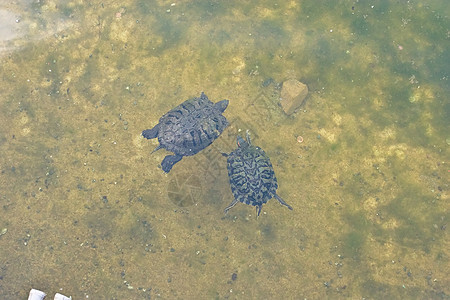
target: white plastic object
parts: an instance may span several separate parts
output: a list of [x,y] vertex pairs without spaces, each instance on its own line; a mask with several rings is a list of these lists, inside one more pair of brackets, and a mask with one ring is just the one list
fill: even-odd
[[71,297],[67,297],[59,293],[56,293],[54,297],[54,300],[69,300],[73,299]]
[[39,290],[33,289],[31,289],[29,295],[28,300],[42,300],[46,297],[46,293],[43,292]]

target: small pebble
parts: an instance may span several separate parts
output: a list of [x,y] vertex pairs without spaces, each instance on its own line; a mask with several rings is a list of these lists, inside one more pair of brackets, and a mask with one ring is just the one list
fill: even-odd
[[266,87],[270,85],[270,84],[274,82],[273,78],[269,78],[265,80],[264,80],[262,84],[263,87]]
[[233,273],[231,277],[231,280],[234,281],[237,279],[237,273]]

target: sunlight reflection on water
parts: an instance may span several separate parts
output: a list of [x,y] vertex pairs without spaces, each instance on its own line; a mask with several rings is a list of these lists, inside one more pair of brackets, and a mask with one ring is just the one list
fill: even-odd
[[56,34],[74,25],[73,19],[63,15],[58,9],[57,2],[53,7],[44,5],[38,6],[39,2],[34,2],[27,0],[23,0],[14,3],[0,4],[0,56],[6,52],[15,51],[22,48],[29,43],[44,39]]

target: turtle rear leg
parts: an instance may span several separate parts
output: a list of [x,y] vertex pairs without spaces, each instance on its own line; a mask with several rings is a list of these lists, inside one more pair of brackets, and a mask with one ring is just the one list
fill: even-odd
[[293,208],[289,205],[280,197],[276,194],[274,196],[279,202],[281,204],[284,206],[285,206],[291,210],[293,210]]
[[226,207],[224,211],[226,215],[228,213],[228,209],[229,210],[236,205],[239,201],[236,199],[234,199],[229,206]]
[[256,212],[258,218],[260,214],[262,209],[262,204],[261,204],[257,206],[256,207]]
[[172,169],[173,165],[180,161],[183,157],[184,156],[178,155],[167,155],[163,160],[161,164],[163,171],[167,173]]
[[159,124],[156,125],[156,126],[151,129],[144,130],[142,133],[143,137],[147,138],[148,139],[152,139],[157,137],[159,130]]

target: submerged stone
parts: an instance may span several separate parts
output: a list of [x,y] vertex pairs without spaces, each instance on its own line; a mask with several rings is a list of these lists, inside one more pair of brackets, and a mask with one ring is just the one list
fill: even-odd
[[304,84],[295,79],[291,79],[284,81],[282,86],[280,103],[284,111],[287,115],[291,114],[303,104],[305,100],[308,93],[308,87]]

